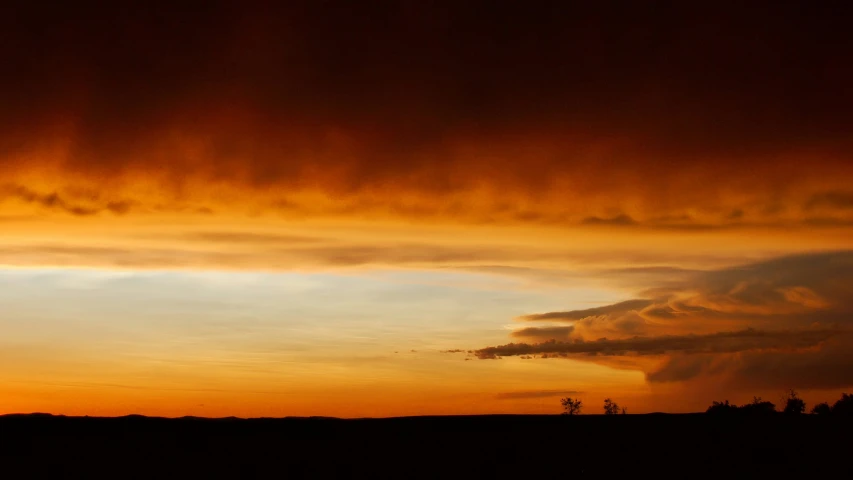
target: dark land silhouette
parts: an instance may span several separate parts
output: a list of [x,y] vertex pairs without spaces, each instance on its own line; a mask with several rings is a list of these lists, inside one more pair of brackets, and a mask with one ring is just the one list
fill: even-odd
[[644,474],[675,476],[682,478],[739,478],[745,474],[768,478],[847,478],[853,471],[850,453],[853,449],[853,418],[846,415],[822,415],[748,414],[738,408],[740,414],[512,415],[413,417],[378,419],[290,418],[237,419],[167,418],[131,416],[113,418],[53,416],[44,414],[1,416],[0,421],[0,460],[4,478],[536,478],[597,478]]

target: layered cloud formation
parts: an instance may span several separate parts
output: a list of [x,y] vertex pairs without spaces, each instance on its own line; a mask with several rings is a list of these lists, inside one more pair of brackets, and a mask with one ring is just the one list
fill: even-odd
[[526,323],[546,322],[557,325],[524,327],[511,334],[525,342],[478,349],[474,352],[481,360],[511,356],[563,357],[607,362],[609,357],[632,358],[646,356],[656,357],[659,361],[636,363],[635,368],[645,369],[650,382],[684,381],[704,376],[713,376],[741,387],[758,385],[775,388],[835,388],[853,385],[853,311],[853,252],[828,252],[786,257],[733,268],[696,273],[679,285],[647,289],[650,298],[633,300],[591,309],[526,315],[518,319]]

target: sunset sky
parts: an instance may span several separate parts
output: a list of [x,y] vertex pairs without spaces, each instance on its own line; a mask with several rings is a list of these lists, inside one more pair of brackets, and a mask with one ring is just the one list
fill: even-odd
[[561,396],[581,397],[590,414],[609,396],[632,413],[702,411],[715,399],[742,403],[757,395],[776,403],[792,387],[811,404],[853,389],[853,41],[846,3],[732,2],[598,2],[394,1],[188,2],[45,3],[7,2],[0,11],[0,413],[37,412],[74,415],[339,416],[559,412]]

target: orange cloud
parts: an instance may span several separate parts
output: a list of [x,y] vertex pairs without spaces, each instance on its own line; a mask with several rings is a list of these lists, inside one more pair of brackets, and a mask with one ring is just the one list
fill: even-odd
[[[699,377],[721,377],[718,381],[739,389],[760,384],[764,388],[837,388],[850,386],[852,381],[844,376],[853,366],[853,358],[845,352],[850,351],[853,307],[850,302],[853,253],[844,251],[784,257],[730,268],[694,273],[678,285],[655,291],[662,295],[653,299],[637,299],[591,309],[526,315],[518,319],[525,322],[558,322],[559,326],[527,327],[514,331],[512,336],[535,340],[539,343],[514,343],[475,350],[473,354],[482,359],[516,356],[565,357],[608,364],[612,357],[621,358],[616,364],[644,371],[649,382],[683,382]],[[637,356],[656,356],[658,361],[635,361]]]

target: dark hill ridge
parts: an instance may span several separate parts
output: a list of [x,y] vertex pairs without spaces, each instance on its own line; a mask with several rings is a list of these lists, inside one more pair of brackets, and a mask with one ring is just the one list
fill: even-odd
[[748,474],[786,478],[845,478],[853,474],[850,458],[853,424],[849,419],[812,416],[719,417],[704,414],[584,415],[574,417],[541,415],[433,416],[351,420],[325,417],[256,418],[168,418],[133,415],[113,418],[56,416],[36,414],[0,416],[0,464],[3,472],[16,473],[8,478],[391,478],[597,478],[615,475],[673,475],[682,478],[726,478]]

